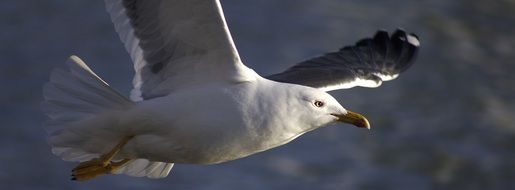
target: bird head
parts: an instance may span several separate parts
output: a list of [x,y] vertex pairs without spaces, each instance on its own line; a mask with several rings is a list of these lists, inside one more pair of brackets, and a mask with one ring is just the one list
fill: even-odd
[[300,115],[301,119],[309,124],[314,127],[318,127],[333,123],[337,123],[340,122],[350,124],[360,128],[365,128],[370,129],[370,125],[368,121],[365,117],[360,114],[350,111],[346,109],[332,96],[324,91],[312,88],[307,87],[299,90],[299,95],[297,101],[303,108]]

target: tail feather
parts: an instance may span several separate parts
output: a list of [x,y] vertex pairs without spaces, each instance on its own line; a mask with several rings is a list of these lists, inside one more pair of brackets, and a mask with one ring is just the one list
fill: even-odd
[[67,64],[72,72],[67,72],[60,69],[56,69],[51,73],[50,82],[44,85],[43,92],[45,101],[42,104],[42,108],[45,113],[50,119],[49,125],[45,125],[50,133],[60,129],[59,126],[75,121],[79,121],[97,114],[104,111],[116,109],[123,110],[128,108],[134,104],[132,102],[109,87],[110,86],[99,77],[81,60],[75,56],[71,56]]
[[145,159],[137,159],[132,161],[128,164],[119,170],[116,171],[116,173],[122,173],[135,177],[142,177],[146,176],[150,178],[163,178],[167,176],[171,170],[174,164],[173,163],[155,162],[150,161]]
[[[42,103],[42,110],[48,117],[45,127],[49,134],[49,142],[52,147],[52,152],[56,155],[67,161],[76,161],[80,162],[90,160],[99,156],[98,152],[88,151],[95,149],[99,150],[110,149],[107,145],[116,144],[116,142],[111,142],[114,138],[109,138],[113,136],[112,131],[102,131],[102,126],[84,126],[79,124],[89,119],[94,118],[102,113],[117,110],[128,110],[134,103],[114,90],[104,81],[99,77],[79,58],[75,56],[71,56],[67,64],[70,70],[69,72],[60,69],[56,69],[52,72],[49,83],[45,84],[43,90],[44,100]],[[118,173],[141,177],[146,176],[150,178],[159,178],[167,176],[174,163],[151,162],[145,159],[137,159],[127,164],[118,171]]]

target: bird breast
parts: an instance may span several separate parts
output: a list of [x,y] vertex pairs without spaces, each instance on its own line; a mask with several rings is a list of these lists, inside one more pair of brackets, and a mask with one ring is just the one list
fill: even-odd
[[150,160],[179,163],[212,164],[232,160],[250,155],[286,143],[300,133],[293,131],[284,131],[285,126],[273,126],[276,110],[273,106],[269,106],[259,97],[258,90],[255,83],[243,83],[230,86],[215,86],[186,90],[153,100],[142,101],[133,112],[146,116],[133,117],[136,121],[128,122],[136,136],[134,140],[135,148],[134,153],[140,157],[144,157]]

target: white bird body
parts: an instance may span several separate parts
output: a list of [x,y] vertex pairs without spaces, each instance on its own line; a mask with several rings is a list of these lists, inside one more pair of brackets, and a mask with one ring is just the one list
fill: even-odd
[[120,173],[140,177],[161,178],[167,176],[174,163],[213,164],[237,159],[282,145],[309,131],[336,122],[343,122],[366,128],[371,127],[365,117],[343,108],[334,98],[324,91],[360,86],[377,87],[384,81],[390,80],[409,67],[414,59],[419,43],[416,37],[399,30],[390,37],[386,32],[378,32],[373,39],[365,39],[352,46],[301,63],[281,73],[265,77],[260,76],[242,63],[228,30],[219,0],[105,0],[107,9],[118,33],[134,63],[135,73],[132,92],[129,99],[113,90],[78,57],[72,56],[68,64],[70,72],[55,69],[44,89],[43,109],[49,120],[46,124],[53,153],[68,161],[82,162],[73,171],[74,180],[87,180],[106,173]]
[[[103,136],[107,139],[118,139],[126,135],[136,134],[132,140],[125,146],[119,156],[125,158],[143,158],[153,161],[173,163],[206,164],[213,164],[233,160],[285,144],[306,132],[335,121],[336,117],[330,116],[326,119],[320,119],[315,123],[305,122],[300,120],[309,118],[304,110],[293,110],[283,107],[288,104],[290,108],[294,104],[305,103],[307,107],[312,106],[310,101],[298,102],[296,96],[303,95],[319,96],[327,93],[313,88],[292,84],[274,82],[255,74],[254,80],[225,83],[214,82],[190,88],[186,88],[166,96],[138,102],[128,109],[121,111],[109,111],[81,123],[76,128],[83,134],[87,134],[91,131],[96,131],[96,136]],[[87,151],[100,154],[105,151],[105,146],[92,145],[87,140],[82,144],[76,144],[77,147],[91,147]],[[340,106],[335,108],[337,113],[346,111]]]

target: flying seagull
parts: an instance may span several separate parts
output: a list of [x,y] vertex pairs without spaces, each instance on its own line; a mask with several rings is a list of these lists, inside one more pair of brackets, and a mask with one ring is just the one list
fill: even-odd
[[327,91],[350,88],[355,86],[378,87],[382,82],[394,79],[414,62],[419,44],[418,38],[399,29],[391,35],[381,30],[372,38],[362,39],[354,45],[300,63],[280,73],[263,77],[244,65],[239,56],[228,29],[219,0],[105,0],[106,6],[120,38],[134,63],[135,74],[130,98],[125,97],[113,89],[76,56],[71,56],[67,63],[69,70],[55,69],[44,87],[42,107],[49,120],[45,123],[53,153],[67,161],[81,162],[72,172],[73,180],[85,181],[104,174],[124,174],[137,177],[162,178],[167,176],[175,163],[202,164],[214,164],[241,158],[285,144],[305,133],[323,126],[339,122],[347,123],[363,128],[370,128],[368,120],[363,116],[343,108]]

